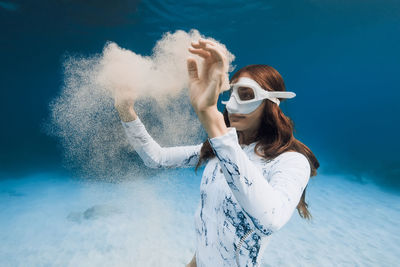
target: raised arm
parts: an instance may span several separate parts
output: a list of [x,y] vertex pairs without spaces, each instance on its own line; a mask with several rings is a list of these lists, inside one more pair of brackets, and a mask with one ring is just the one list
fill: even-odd
[[203,70],[199,73],[195,60],[188,58],[189,85],[191,101],[193,107],[209,137],[209,141],[219,161],[227,182],[233,194],[243,209],[259,231],[263,234],[268,235],[282,227],[290,218],[299,201],[310,176],[310,166],[305,156],[296,152],[289,152],[281,154],[272,168],[269,183],[260,168],[253,163],[239,145],[236,128],[227,128],[223,116],[217,109],[217,102],[219,93],[224,90],[223,85],[226,67],[226,57],[223,49],[211,41],[201,40],[197,43],[193,43],[189,51],[203,58]]
[[191,167],[196,165],[198,161],[201,147],[201,144],[195,146],[161,147],[159,145],[148,133],[143,124],[138,117],[134,109],[134,96],[128,92],[123,90],[116,90],[116,93],[114,94],[115,106],[118,112],[128,140],[137,152],[144,162],[146,166],[153,168],[166,168],[187,167]]
[[268,235],[282,227],[289,220],[298,204],[304,189],[308,182],[310,175],[310,166],[308,161],[305,156],[297,152],[287,152],[277,157],[273,166],[270,172],[271,177],[269,183],[263,175],[262,170],[252,162],[239,145],[235,128],[229,128],[228,132],[224,135],[208,139],[216,155],[220,162],[224,175],[233,194],[255,226],[261,233]]
[[132,145],[144,162],[146,166],[153,168],[166,168],[189,167],[197,166],[196,165],[198,161],[202,144],[191,146],[162,147],[151,137],[138,117],[134,121],[126,122],[122,121],[122,124],[125,130],[129,143]]

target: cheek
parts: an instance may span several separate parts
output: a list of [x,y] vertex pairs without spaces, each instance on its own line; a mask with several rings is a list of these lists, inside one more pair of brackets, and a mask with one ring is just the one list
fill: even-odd
[[248,123],[249,127],[254,128],[254,126],[258,125],[258,122],[256,118],[252,119],[249,118],[247,121],[247,125]]
[[238,122],[237,121],[237,125],[244,129],[249,129],[254,127],[254,123],[253,119],[252,119],[248,117],[248,118],[243,119]]
[[261,122],[261,116],[255,114],[255,116],[253,116],[246,118],[246,122],[249,126],[249,127],[253,128],[258,127]]
[[256,125],[260,123],[262,118],[263,108],[263,106],[260,106],[259,109],[258,108],[254,114],[252,114],[252,115],[250,119],[251,119],[252,123]]

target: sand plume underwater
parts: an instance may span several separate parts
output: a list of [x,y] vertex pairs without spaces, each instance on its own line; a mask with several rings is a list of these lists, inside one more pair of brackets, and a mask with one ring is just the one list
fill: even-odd
[[192,30],[188,33],[179,30],[174,33],[165,33],[152,50],[152,55],[148,56],[140,55],[130,50],[119,47],[116,43],[108,42],[101,53],[90,57],[71,56],[66,58],[64,65],[64,84],[60,96],[53,100],[50,105],[51,115],[50,121],[46,126],[48,132],[59,140],[64,152],[66,166],[79,171],[79,175],[97,179],[118,180],[122,177],[133,172],[138,172],[142,169],[141,160],[136,157],[131,146],[127,143],[123,129],[114,106],[114,99],[128,96],[136,99],[135,109],[149,132],[158,143],[164,146],[196,144],[202,143],[207,138],[190,104],[188,93],[188,75],[186,59],[190,56],[196,60],[200,71],[202,64],[201,58],[188,52],[191,41],[197,41],[201,38],[211,40],[218,43],[225,50],[227,59],[225,79],[228,83],[228,72],[233,70],[232,62],[235,56],[229,52],[224,45],[211,38],[203,36],[196,30]]

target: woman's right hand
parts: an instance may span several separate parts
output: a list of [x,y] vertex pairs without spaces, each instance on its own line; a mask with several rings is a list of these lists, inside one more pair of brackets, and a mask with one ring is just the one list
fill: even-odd
[[135,97],[130,94],[121,90],[114,92],[114,105],[117,110],[119,114],[120,119],[124,122],[127,122],[132,121],[137,119],[137,115],[134,109],[134,105]]

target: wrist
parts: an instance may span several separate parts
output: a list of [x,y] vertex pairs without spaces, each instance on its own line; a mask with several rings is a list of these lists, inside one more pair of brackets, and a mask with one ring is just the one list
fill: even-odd
[[123,122],[128,122],[136,120],[138,116],[137,115],[133,108],[134,107],[131,107],[127,109],[118,109],[118,113],[120,118]]
[[206,109],[200,110],[197,111],[197,116],[198,114],[199,119],[206,131],[210,139],[211,138],[219,136],[224,135],[228,130],[225,123],[223,115],[217,108],[216,106],[213,106]]
[[212,105],[204,108],[196,109],[196,113],[201,116],[212,116],[218,114],[223,114],[219,112],[217,107],[216,105]]

